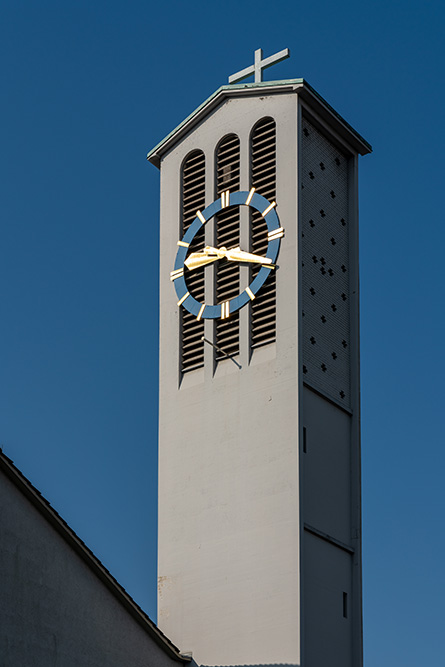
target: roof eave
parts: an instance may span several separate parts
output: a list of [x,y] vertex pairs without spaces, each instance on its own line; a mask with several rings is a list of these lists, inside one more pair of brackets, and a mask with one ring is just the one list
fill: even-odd
[[329,123],[338,134],[360,155],[365,155],[372,152],[372,147],[335,109],[308,83],[305,80],[298,91],[302,99],[306,101],[312,110],[325,120],[329,121]]
[[325,117],[329,116],[330,122],[336,124],[336,129],[341,136],[345,136],[352,148],[362,155],[369,153],[373,148],[303,79],[292,79],[288,80],[256,83],[223,85],[218,89],[147,154],[147,160],[160,169],[162,156],[166,153],[198,124],[202,121],[202,119],[222,103],[225,98],[234,97],[246,97],[256,94],[258,88],[264,89],[265,94],[298,92],[320,116]]
[[219,88],[147,154],[147,160],[159,168],[162,156],[169,151],[172,146],[183,138],[194,127],[201,122],[202,118],[207,115],[222,103],[225,98],[236,97],[242,97],[254,95],[259,87],[264,88],[269,92],[291,92],[295,87],[303,82],[303,79],[283,81],[224,85]]

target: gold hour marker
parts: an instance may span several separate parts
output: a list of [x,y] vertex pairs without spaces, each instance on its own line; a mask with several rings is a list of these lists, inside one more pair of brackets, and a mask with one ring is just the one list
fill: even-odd
[[178,240],[177,245],[183,247],[188,248],[190,244],[183,241],[179,241]]
[[197,210],[196,215],[198,217],[202,224],[205,224],[206,221],[203,215],[200,210]]
[[202,315],[205,308],[205,304],[202,304],[197,317],[196,320],[198,321],[200,320]]
[[178,306],[182,305],[182,304],[187,298],[190,294],[191,293],[187,292],[186,293],[177,303]]
[[253,186],[249,192],[248,196],[246,200],[245,205],[249,205],[255,191],[255,189]]
[[230,191],[228,190],[221,194],[221,208],[225,208],[225,207],[229,206],[230,202]]
[[170,273],[170,280],[173,281],[180,277],[182,277],[184,274],[184,269],[182,268],[180,268]]
[[280,227],[281,228],[278,228],[268,232],[268,240],[272,240],[283,237],[284,235],[284,228]]
[[229,301],[228,301],[221,303],[221,319],[227,319],[229,316]]
[[272,202],[262,213],[263,218],[264,217],[276,206],[276,202]]
[[251,300],[254,300],[255,298],[255,296],[249,287],[245,287],[247,288],[245,290]]

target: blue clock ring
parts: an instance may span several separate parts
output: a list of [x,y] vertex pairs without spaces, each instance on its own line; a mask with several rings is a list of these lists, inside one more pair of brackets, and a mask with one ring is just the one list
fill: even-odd
[[[205,319],[225,319],[254,299],[272,271],[276,269],[276,263],[284,230],[280,225],[275,202],[270,202],[253,188],[249,191],[223,192],[221,196],[202,211],[197,211],[195,217],[183,237],[179,242],[173,271],[169,275],[174,284],[178,300],[178,306],[182,306],[198,320]],[[246,206],[262,214],[267,226],[267,250],[265,256],[254,255],[237,248],[230,249],[206,247],[201,251],[190,253],[190,245],[196,235],[208,221],[223,209],[232,206]],[[262,266],[250,284],[238,296],[217,304],[200,303],[188,290],[186,279],[188,273],[193,270],[213,263],[224,258],[232,261]]]

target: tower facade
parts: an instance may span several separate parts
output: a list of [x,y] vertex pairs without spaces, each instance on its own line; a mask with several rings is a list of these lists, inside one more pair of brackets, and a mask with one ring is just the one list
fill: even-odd
[[289,665],[355,667],[362,664],[361,540],[357,157],[370,151],[369,145],[302,79],[223,86],[147,156],[161,172],[160,269],[160,332],[158,626],[173,642],[202,665]]

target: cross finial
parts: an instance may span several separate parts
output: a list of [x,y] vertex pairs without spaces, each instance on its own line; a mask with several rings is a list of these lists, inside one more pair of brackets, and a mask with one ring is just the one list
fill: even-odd
[[254,80],[256,83],[262,81],[262,74],[263,70],[289,57],[290,53],[288,48],[287,48],[263,60],[263,52],[261,48],[254,51],[254,65],[248,67],[228,77],[229,84],[236,83],[254,74]]

